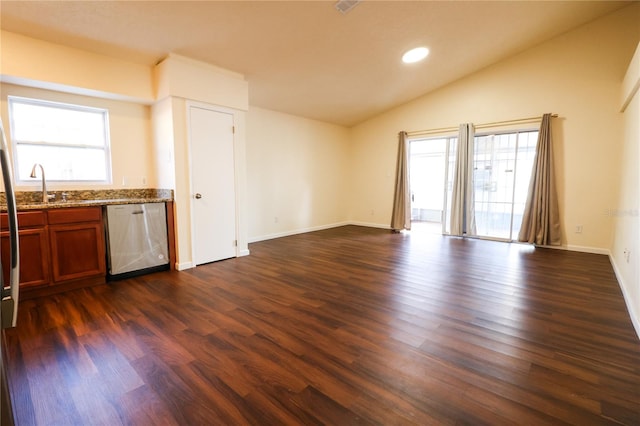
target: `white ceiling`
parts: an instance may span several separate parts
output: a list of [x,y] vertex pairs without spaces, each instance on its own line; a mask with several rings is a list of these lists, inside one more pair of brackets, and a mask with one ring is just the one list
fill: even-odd
[[[335,1],[256,1],[13,1],[2,0],[0,4],[1,28],[11,32],[149,65],[154,64],[171,52],[206,62],[244,74],[249,83],[250,104],[292,114],[347,126],[351,126],[585,23],[625,6],[631,2],[605,1],[486,2],[480,1],[363,1],[347,14],[342,14],[334,8]],[[404,51],[419,45],[429,46],[431,52],[426,61],[411,65],[401,64],[400,57]]]

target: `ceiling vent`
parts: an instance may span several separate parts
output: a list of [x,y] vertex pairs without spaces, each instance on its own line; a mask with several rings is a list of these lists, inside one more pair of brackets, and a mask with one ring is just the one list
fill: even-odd
[[360,1],[361,0],[340,0],[335,4],[335,8],[343,14],[345,14],[355,7]]

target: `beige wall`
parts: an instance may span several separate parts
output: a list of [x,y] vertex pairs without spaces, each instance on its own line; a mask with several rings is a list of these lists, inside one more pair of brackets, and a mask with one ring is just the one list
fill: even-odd
[[345,223],[348,219],[346,206],[349,195],[349,131],[343,127],[293,116],[251,106],[247,115],[247,207],[249,239],[254,241],[334,226]]
[[131,101],[148,105],[154,101],[152,81],[152,71],[150,67],[68,47],[0,30],[0,73],[3,82],[18,84],[92,96]]
[[[65,189],[113,189],[157,187],[157,176],[153,158],[152,134],[150,120],[150,108],[145,105],[79,95],[28,87],[11,85],[2,83],[0,87],[1,117],[9,138],[11,137],[8,113],[7,97],[12,95],[109,109],[109,124],[111,148],[112,176],[112,184],[86,184],[82,183],[64,184],[52,182],[47,185],[50,190]],[[18,186],[16,190],[36,190],[40,185],[39,180],[35,179],[33,185],[25,186]]]
[[640,83],[640,45],[639,43],[636,52],[627,73],[623,87],[621,103],[625,106],[623,114],[624,126],[624,136],[623,153],[620,169],[621,176],[620,185],[620,193],[616,207],[609,213],[615,224],[614,231],[614,240],[611,252],[612,261],[638,335],[640,336],[640,256],[638,252],[640,248],[640,219],[639,215],[640,201],[640,174],[638,169],[640,164],[640,94],[638,90]]
[[[171,97],[172,106],[171,107],[174,130],[173,134],[175,181],[174,193],[177,218],[176,228],[177,242],[177,268],[181,270],[196,266],[193,259],[193,246],[192,231],[196,232],[192,225],[191,159],[188,116],[187,111],[190,101],[182,98]],[[245,138],[246,131],[245,114],[246,112],[208,104],[201,104],[233,115],[236,132],[234,136],[234,166],[236,178],[236,224],[238,241],[237,256],[249,255],[246,210],[247,197],[246,193],[247,181],[246,177]]]
[[[2,82],[0,95],[2,118],[6,131],[10,131],[7,107],[7,95],[14,95],[105,108],[109,109],[112,174],[112,184],[49,184],[49,189],[105,189],[157,187],[158,183],[153,150],[153,141],[149,105],[154,101],[152,71],[150,67],[100,55],[0,30],[0,73]],[[33,186],[16,187],[19,190],[33,190],[38,186],[35,181]]]
[[[620,112],[620,85],[630,58],[640,37],[640,4],[634,4],[606,17],[579,28],[456,82],[439,90],[372,119],[352,129],[352,160],[350,217],[352,221],[386,226],[390,223],[396,157],[397,133],[402,130],[411,131],[455,126],[463,122],[483,123],[541,115],[546,112],[557,113],[561,116],[553,121],[556,168],[559,179],[559,192],[564,246],[607,253],[612,243],[613,222],[605,212],[618,204],[619,166],[622,156],[623,125]],[[583,225],[583,234],[573,233],[576,225]]]
[[172,102],[171,98],[166,98],[155,103],[151,108],[151,120],[153,131],[153,155],[154,165],[157,171],[157,183],[159,188],[175,189],[175,163],[174,132]]
[[231,108],[244,111],[248,110],[248,84],[243,75],[205,63],[171,53],[167,58],[154,67],[153,74],[155,86],[156,99],[162,99],[169,96],[179,97],[210,104],[221,105]]
[[[0,32],[0,72],[2,80],[2,117],[4,123],[8,123],[6,100],[9,94],[108,108],[110,113],[111,148],[113,183],[109,185],[72,184],[63,186],[50,183],[50,189],[96,189],[134,187],[161,187],[174,190],[176,215],[177,267],[181,269],[193,266],[192,259],[189,143],[186,119],[186,100],[205,102],[209,105],[232,109],[237,130],[234,138],[237,185],[238,256],[248,254],[246,215],[245,138],[245,111],[248,107],[248,85],[243,75],[172,54],[156,67],[135,64],[72,48],[7,32]],[[36,189],[35,181],[33,186],[17,190]]]
[[162,181],[173,182],[176,218],[177,260],[176,267],[180,270],[195,266],[194,259],[192,234],[197,231],[193,226],[192,215],[191,166],[189,128],[187,109],[189,104],[195,103],[232,114],[234,118],[234,156],[236,208],[237,256],[249,255],[246,210],[246,176],[245,141],[246,135],[245,110],[248,106],[248,85],[242,75],[193,60],[176,55],[171,55],[154,68],[154,79],[157,86],[157,93],[162,97],[153,108],[155,157]]
[[[571,247],[604,252],[612,246],[614,225],[619,226],[606,212],[620,207],[620,178],[633,172],[630,165],[620,171],[619,164],[632,146],[627,147],[619,96],[620,84],[639,36],[640,4],[636,3],[611,15],[563,35],[350,129],[253,107],[245,115],[247,83],[237,74],[223,71],[206,74],[219,83],[227,80],[235,89],[222,102],[239,109],[239,138],[243,141],[238,148],[237,169],[248,176],[240,181],[241,242],[257,240],[350,222],[385,227],[390,223],[398,132],[454,126],[462,122],[480,123],[533,116],[552,111],[561,115],[553,121],[561,212],[565,231],[564,244]],[[80,89],[84,93],[140,101],[122,102],[10,85],[2,84],[2,118],[7,124],[6,97],[10,90],[20,94],[100,106],[107,104],[112,111],[113,187],[122,187],[123,176],[127,186],[138,187],[144,175],[148,186],[170,186],[176,191],[181,261],[190,263],[189,169],[184,98],[172,91],[193,93],[193,79],[184,87],[184,69],[193,64],[179,57],[167,80],[157,73],[165,64],[155,70],[157,87],[153,89],[152,71],[148,68],[2,32],[2,78],[49,82],[60,90]],[[55,68],[33,67],[43,46],[47,46]],[[153,116],[171,119],[171,123],[155,121],[148,106],[161,91],[164,97],[153,108]],[[218,92],[205,91],[208,103],[217,104]],[[80,64],[86,69],[81,75],[68,68]],[[572,232],[576,224],[584,225],[582,235]],[[178,74],[181,84],[174,84]]]

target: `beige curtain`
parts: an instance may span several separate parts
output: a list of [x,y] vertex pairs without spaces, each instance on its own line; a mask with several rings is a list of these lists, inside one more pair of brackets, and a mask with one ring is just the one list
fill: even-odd
[[474,167],[473,163],[474,149],[474,126],[469,123],[460,125],[456,153],[456,159],[453,182],[451,210],[450,215],[450,235],[459,236],[476,234],[473,184],[473,175]]
[[391,223],[391,228],[395,231],[400,231],[403,229],[411,230],[411,210],[410,199],[409,176],[409,145],[406,132],[399,132],[399,138],[396,177],[396,182],[394,196],[394,200]]
[[517,241],[532,243],[538,245],[561,245],[560,222],[553,161],[551,131],[551,114],[544,114],[542,119],[527,200],[522,223]]

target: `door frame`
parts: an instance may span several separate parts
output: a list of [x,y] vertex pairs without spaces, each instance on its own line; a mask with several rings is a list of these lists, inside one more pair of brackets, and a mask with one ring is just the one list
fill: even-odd
[[192,267],[196,267],[195,252],[195,232],[194,203],[193,150],[193,143],[191,129],[191,108],[198,108],[220,113],[232,115],[234,128],[233,137],[233,156],[234,182],[235,224],[235,257],[241,256],[239,240],[240,231],[239,226],[240,222],[238,190],[238,173],[237,160],[239,153],[236,137],[237,133],[237,111],[220,106],[189,100],[185,102],[186,112],[186,121],[187,141],[189,180],[189,196],[190,238],[191,260]]

